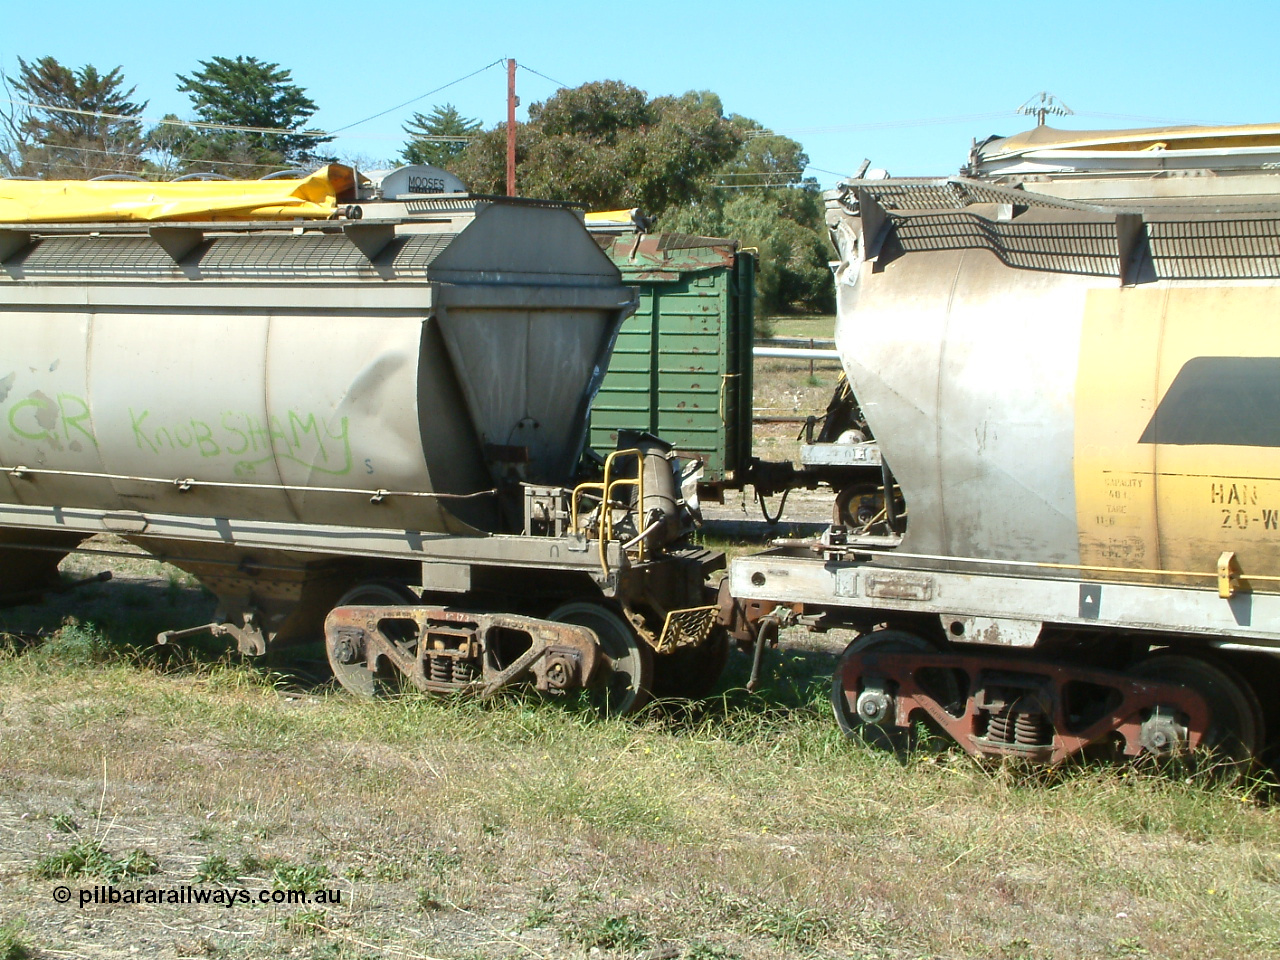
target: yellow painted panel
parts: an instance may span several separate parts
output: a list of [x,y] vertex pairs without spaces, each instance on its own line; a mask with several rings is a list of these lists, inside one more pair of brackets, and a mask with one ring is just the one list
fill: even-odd
[[[1082,564],[1213,573],[1220,552],[1235,551],[1246,576],[1280,574],[1280,321],[1280,288],[1260,285],[1095,290],[1087,302],[1077,388],[1075,478]],[[1255,589],[1276,590],[1275,584],[1257,583]]]
[[1155,510],[1154,447],[1137,443],[1154,410],[1156,399],[1156,359],[1165,291],[1159,290],[1129,291],[1096,288],[1087,294],[1077,378],[1075,444],[1075,485],[1081,564],[1143,568],[1159,566]]
[[33,181],[0,179],[0,222],[27,223],[138,221],[197,221],[263,219],[326,218],[333,215],[339,197],[353,189],[354,170],[334,163],[302,179],[280,180],[154,182],[118,181]]

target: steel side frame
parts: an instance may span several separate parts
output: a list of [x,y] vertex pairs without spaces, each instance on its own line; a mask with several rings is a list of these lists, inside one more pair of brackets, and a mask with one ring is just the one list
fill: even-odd
[[732,561],[728,574],[729,592],[735,600],[801,604],[813,608],[939,616],[944,630],[954,621],[972,620],[1021,622],[1033,626],[1027,631],[1004,631],[1015,640],[1003,642],[1005,646],[1035,646],[1039,625],[1180,635],[1204,639],[1212,646],[1244,646],[1280,649],[1280,594],[1249,592],[1246,574],[1239,591],[1229,598],[1219,597],[1215,580],[1203,587],[981,573],[887,565],[857,560],[825,560],[817,556],[805,557],[784,548]]
[[[437,563],[484,566],[527,567],[589,573],[598,580],[603,579],[598,541],[569,536],[557,538],[510,535],[469,536],[406,530],[290,523],[34,505],[0,504],[0,528],[81,533],[86,537],[102,533],[163,539],[176,543],[217,544],[248,550],[266,550]],[[616,572],[630,565],[618,542],[607,544],[608,569]]]

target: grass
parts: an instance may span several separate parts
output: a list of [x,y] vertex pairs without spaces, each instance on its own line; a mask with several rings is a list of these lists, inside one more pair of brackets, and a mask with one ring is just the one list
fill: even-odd
[[228,883],[237,881],[239,873],[223,854],[215,854],[206,858],[197,868],[193,878],[194,882],[203,884],[214,883]]
[[15,922],[10,924],[0,925],[0,960],[32,960],[36,955],[28,945],[21,932],[21,926]]
[[651,936],[642,929],[634,917],[616,915],[585,922],[573,931],[572,938],[587,947],[614,950],[635,951],[646,947],[651,941]]
[[[151,663],[118,644],[86,661],[54,636],[48,649],[16,649],[0,662],[0,694],[9,728],[0,773],[10,785],[0,822],[19,823],[22,808],[48,809],[50,798],[27,771],[64,785],[75,820],[140,832],[163,871],[154,880],[313,888],[350,885],[355,895],[330,911],[243,915],[271,950],[303,942],[356,954],[355,941],[434,956],[499,956],[516,941],[545,955],[595,948],[623,955],[667,948],[692,956],[1051,957],[1258,956],[1280,945],[1280,826],[1260,792],[1205,780],[1175,781],[1131,769],[1079,768],[1050,775],[1009,765],[981,766],[954,754],[916,756],[903,763],[840,738],[824,705],[830,655],[805,649],[770,654],[771,680],[756,697],[740,689],[747,663],[740,657],[717,700],[687,711],[657,707],[638,719],[598,721],[533,697],[443,702],[414,697],[371,705],[328,691],[298,690],[276,676],[221,662]],[[20,849],[38,877],[126,876],[122,841],[67,844],[47,814]],[[34,888],[3,906],[58,929],[45,894]],[[257,955],[232,940],[219,946],[231,957]],[[164,921],[177,929],[196,921],[179,913]]]
[[[812,375],[810,361],[784,358],[757,358],[754,365],[754,410],[756,416],[798,418],[823,415],[834,391],[842,370],[838,360],[812,362]],[[767,422],[756,424],[753,435],[753,454],[767,460],[789,460],[798,464],[804,426],[802,422],[786,423]]]
[[758,327],[769,331],[767,336],[786,338],[802,338],[831,339],[834,335],[836,316],[828,314],[787,314],[770,316],[762,319]]
[[316,863],[298,864],[278,863],[272,868],[271,885],[274,890],[297,890],[313,892],[324,886],[330,875],[326,867]]
[[158,871],[159,864],[156,858],[140,847],[120,856],[112,855],[96,840],[79,840],[67,848],[49,854],[37,861],[32,870],[34,877],[46,880],[84,878],[93,878],[114,882],[150,875]]

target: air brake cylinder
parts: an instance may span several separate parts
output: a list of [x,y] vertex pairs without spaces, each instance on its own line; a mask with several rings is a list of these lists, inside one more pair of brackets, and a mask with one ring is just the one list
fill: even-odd
[[641,506],[641,529],[646,531],[645,542],[647,549],[656,550],[677,539],[684,533],[684,526],[679,507],[680,498],[674,462],[676,453],[671,445],[650,434],[622,431],[619,435],[619,448],[639,450],[642,456],[643,484],[644,497]]

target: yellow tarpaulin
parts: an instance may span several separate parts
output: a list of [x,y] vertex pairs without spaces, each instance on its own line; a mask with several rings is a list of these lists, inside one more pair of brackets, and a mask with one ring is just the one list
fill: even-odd
[[136,181],[58,181],[0,180],[0,222],[29,223],[135,221],[200,221],[311,218],[332,217],[339,200],[353,199],[354,170],[334,163],[302,179],[233,181],[140,182]]

